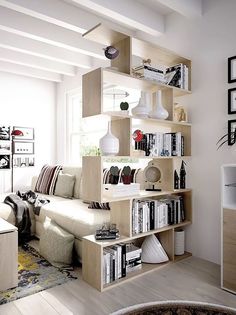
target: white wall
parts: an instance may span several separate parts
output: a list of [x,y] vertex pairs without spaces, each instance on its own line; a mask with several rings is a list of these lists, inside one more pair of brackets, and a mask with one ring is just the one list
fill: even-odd
[[236,84],[227,84],[227,58],[236,55],[235,33],[236,25],[235,13],[236,9],[236,0],[205,0],[203,4],[203,17],[195,20],[189,20],[177,15],[171,15],[168,19],[166,34],[156,40],[159,44],[186,56],[192,58],[192,88],[193,94],[184,98],[183,103],[188,102],[191,119],[193,124],[192,131],[192,158],[189,184],[193,189],[194,213],[194,225],[189,229],[188,244],[194,255],[219,263],[220,251],[220,166],[225,163],[236,163],[236,146],[229,147],[226,145],[217,152],[216,147],[216,142],[223,134],[227,133],[227,119],[236,119],[235,115],[227,116],[227,88],[236,87]]
[[[25,189],[29,187],[31,175],[37,174],[42,165],[46,163],[55,163],[55,156],[56,138],[55,134],[56,126],[56,106],[56,92],[54,83],[47,81],[36,79],[0,72],[0,124],[14,126],[31,127],[35,128],[35,151],[36,167],[31,169],[31,168],[14,169],[15,178],[14,183],[14,189]],[[10,187],[10,170],[0,170],[0,192],[9,191]]]

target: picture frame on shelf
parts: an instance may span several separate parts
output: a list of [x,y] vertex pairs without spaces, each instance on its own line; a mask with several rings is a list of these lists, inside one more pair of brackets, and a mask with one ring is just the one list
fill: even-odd
[[23,155],[28,154],[34,154],[34,142],[28,142],[18,141],[14,141],[13,144],[13,154],[19,154]]
[[10,139],[10,126],[0,126],[0,140],[9,141]]
[[236,56],[231,56],[233,57],[228,58],[228,83],[231,83],[236,82]]
[[231,114],[236,114],[236,88],[231,88],[233,89],[228,89],[228,112],[229,116]]
[[34,128],[29,127],[25,127],[13,126],[13,132],[14,130],[18,130],[22,131],[23,135],[19,136],[13,136],[13,139],[16,140],[34,140]]
[[228,145],[231,146],[235,144],[236,140],[236,119],[232,120],[228,120]]
[[11,168],[10,165],[11,156],[7,154],[4,154],[0,155],[0,170],[10,169]]
[[0,140],[0,155],[6,154],[10,155],[8,154],[11,154],[11,141]]

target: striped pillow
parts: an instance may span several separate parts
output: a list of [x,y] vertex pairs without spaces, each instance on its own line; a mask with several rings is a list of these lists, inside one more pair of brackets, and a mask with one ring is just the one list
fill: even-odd
[[35,190],[37,192],[45,194],[52,195],[54,194],[55,187],[58,176],[59,173],[63,166],[59,165],[54,166],[44,165],[42,168],[37,181],[36,183]]

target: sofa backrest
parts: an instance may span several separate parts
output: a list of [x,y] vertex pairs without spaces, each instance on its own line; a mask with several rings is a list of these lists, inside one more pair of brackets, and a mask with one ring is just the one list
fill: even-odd
[[[75,182],[73,196],[74,198],[79,199],[81,196],[81,191],[82,187],[81,182],[81,178],[82,168],[80,167],[67,166],[63,166],[62,171],[63,174],[67,174],[74,175],[75,177]],[[35,190],[35,186],[38,178],[38,176],[34,176],[32,179],[31,185],[31,189],[34,191]]]

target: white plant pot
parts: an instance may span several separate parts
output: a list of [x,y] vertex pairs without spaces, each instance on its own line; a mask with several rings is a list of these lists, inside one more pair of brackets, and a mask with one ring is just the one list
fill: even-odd
[[160,119],[164,120],[168,118],[169,114],[167,110],[163,107],[162,102],[162,91],[160,90],[156,92],[156,104],[154,106],[153,110],[149,113],[149,117],[151,118]]
[[117,155],[119,152],[119,139],[114,136],[111,132],[111,124],[112,123],[108,122],[108,130],[105,136],[100,139],[99,144],[100,151],[102,155],[108,156],[113,155]]
[[140,97],[138,105],[132,109],[132,115],[137,116],[141,118],[147,118],[148,116],[149,110],[150,112],[149,106],[150,98],[148,92],[146,92],[142,91],[141,93],[141,97]]

